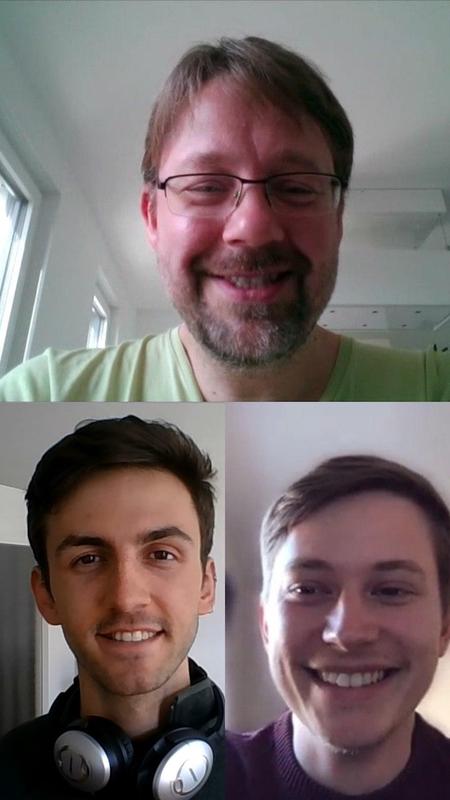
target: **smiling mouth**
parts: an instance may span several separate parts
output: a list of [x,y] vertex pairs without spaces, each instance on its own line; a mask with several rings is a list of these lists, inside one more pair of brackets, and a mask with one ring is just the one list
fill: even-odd
[[292,273],[288,271],[273,274],[267,273],[262,273],[243,275],[224,275],[212,276],[226,281],[237,288],[246,289],[256,289],[265,287],[274,284],[279,283]]
[[104,638],[117,642],[133,643],[137,643],[153,639],[159,636],[163,631],[137,630],[133,631],[117,631],[107,634],[99,634]]
[[306,672],[313,678],[314,682],[321,686],[328,685],[343,689],[358,689],[376,685],[384,682],[400,670],[397,668],[392,668],[376,670],[364,672],[342,672],[320,671],[305,667]]

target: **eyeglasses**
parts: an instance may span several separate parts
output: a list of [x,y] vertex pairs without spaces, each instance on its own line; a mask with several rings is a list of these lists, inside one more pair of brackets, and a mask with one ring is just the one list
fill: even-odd
[[258,180],[250,180],[227,174],[202,173],[171,176],[165,180],[157,182],[157,188],[164,191],[170,211],[176,215],[196,218],[213,217],[227,217],[238,207],[243,195],[243,188],[245,184],[263,185],[268,203],[275,213],[286,216],[307,217],[331,213],[337,209],[342,195],[343,184],[335,175],[316,173],[285,173]]

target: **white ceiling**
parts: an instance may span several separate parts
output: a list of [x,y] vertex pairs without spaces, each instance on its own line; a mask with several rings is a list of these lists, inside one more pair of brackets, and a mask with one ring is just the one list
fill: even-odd
[[[166,307],[139,213],[140,175],[139,170],[147,121],[153,101],[165,78],[182,53],[194,43],[223,36],[262,35],[291,47],[319,64],[352,121],[357,141],[352,187],[378,189],[442,189],[450,206],[450,3],[443,0],[284,0],[259,2],[243,0],[167,0],[153,2],[129,0],[62,1],[20,0],[0,3],[1,28],[14,57],[43,107],[69,164],[78,179],[115,262],[125,271],[130,292],[137,307]],[[357,210],[349,215],[344,241],[389,246],[421,245],[436,224],[436,216],[414,214],[358,218]]]

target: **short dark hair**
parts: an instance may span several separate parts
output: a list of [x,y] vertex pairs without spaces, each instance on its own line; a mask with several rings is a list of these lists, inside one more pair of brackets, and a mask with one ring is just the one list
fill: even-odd
[[66,436],[46,451],[37,465],[26,492],[28,537],[34,555],[48,589],[50,582],[46,543],[46,520],[56,506],[92,475],[119,467],[140,467],[167,471],[177,477],[189,491],[198,516],[201,540],[200,557],[204,569],[213,543],[215,493],[211,482],[215,477],[216,473],[207,454],[201,451],[191,438],[174,425],[161,420],[145,421],[135,416],[130,415],[123,418],[111,418],[80,423],[71,434]]
[[445,613],[450,607],[450,512],[442,497],[424,476],[396,462],[372,455],[347,455],[333,458],[322,463],[288,488],[270,507],[263,520],[261,531],[261,550],[264,580],[264,593],[267,593],[272,568],[277,551],[293,528],[335,500],[369,491],[386,491],[410,500],[420,508],[429,522],[432,542],[437,564],[442,608]]
[[306,112],[318,123],[327,139],[333,158],[336,175],[341,180],[344,190],[348,188],[352,169],[354,142],[352,126],[343,108],[329,87],[318,67],[309,60],[281,45],[259,37],[251,36],[242,39],[222,38],[215,44],[204,43],[196,45],[186,52],[170,74],[152,109],[145,142],[145,152],[141,167],[144,182],[151,185],[156,182],[162,150],[167,138],[174,128],[182,112],[189,107],[203,86],[214,78],[225,77],[231,78],[237,85],[252,93],[257,101],[268,102],[298,120]]

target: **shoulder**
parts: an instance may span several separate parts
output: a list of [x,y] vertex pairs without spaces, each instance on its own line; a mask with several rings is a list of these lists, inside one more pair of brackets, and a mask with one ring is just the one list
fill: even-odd
[[[51,735],[48,717],[45,715],[25,723],[15,728],[3,736],[0,740],[0,773],[2,777],[2,784],[15,789],[26,786],[26,776],[36,770],[41,770],[48,761],[51,753]],[[24,771],[24,764],[28,766]]]
[[450,355],[431,350],[423,351],[392,349],[343,337],[338,357],[325,399],[364,401],[441,401],[450,399]]
[[0,740],[0,754],[1,798],[8,800],[74,800],[81,797],[80,792],[70,787],[61,777],[55,766],[53,755],[53,748],[55,737],[55,730],[49,716],[44,715],[13,729]]
[[285,713],[278,720],[259,730],[243,733],[226,732],[226,774],[227,796],[238,797],[240,788],[244,787],[250,792],[258,794],[260,798],[271,797],[276,798],[280,787],[279,762],[285,748],[290,750],[292,746],[292,733],[289,713]]
[[253,754],[258,755],[263,752],[267,754],[273,750],[276,737],[276,732],[279,721],[270,723],[268,726],[254,731],[241,733],[227,731],[226,736],[226,740],[227,758],[232,757],[242,758],[243,757],[251,757]]
[[435,771],[441,767],[445,771],[445,775],[450,783],[450,738],[425,720],[417,713],[416,720],[414,747],[426,756]]
[[48,715],[43,715],[21,724],[4,735],[0,740],[0,753],[13,752],[16,747],[20,746],[24,743],[33,743],[33,747],[41,740],[36,737],[48,737],[51,733],[50,728],[50,724]]
[[23,723],[5,734],[0,739],[0,753],[13,752],[15,748],[23,743],[35,741],[35,736],[48,735],[49,731],[49,722],[48,715],[44,715]]
[[99,349],[90,349],[84,348],[66,351],[49,348],[44,352],[18,366],[0,379],[0,401],[80,400],[144,400],[144,385],[148,375],[149,365],[151,371],[157,371],[159,363],[168,358],[172,346],[171,331],[155,336],[148,336],[138,340],[124,342],[116,346]]

